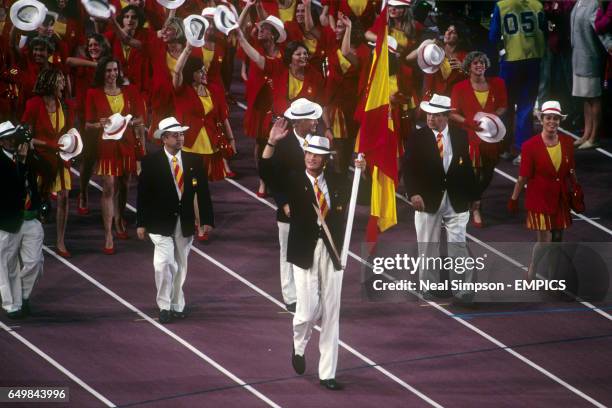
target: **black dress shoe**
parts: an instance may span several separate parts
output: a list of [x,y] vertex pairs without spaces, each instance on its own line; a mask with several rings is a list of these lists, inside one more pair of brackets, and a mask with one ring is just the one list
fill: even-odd
[[286,304],[286,310],[290,312],[295,313],[296,309],[296,302],[290,304]]
[[295,351],[293,347],[292,350],[292,365],[296,373],[302,375],[305,371],[305,360],[304,356],[299,355],[295,354]]
[[161,309],[159,313],[159,322],[162,324],[166,324],[171,322],[172,320],[172,316],[170,310],[165,310]]
[[23,299],[22,302],[22,306],[21,311],[23,315],[23,317],[27,317],[30,316],[31,312],[29,301],[29,299]]
[[172,316],[172,318],[177,319],[183,319],[187,316],[187,312],[184,310],[180,312],[176,311],[173,311],[171,312]]
[[342,390],[343,386],[337,382],[336,381],[336,380],[332,378],[333,379],[320,380],[320,385],[324,387],[329,390],[336,391]]
[[7,313],[7,317],[10,319],[16,320],[18,319],[22,319],[24,316],[21,309],[19,310]]

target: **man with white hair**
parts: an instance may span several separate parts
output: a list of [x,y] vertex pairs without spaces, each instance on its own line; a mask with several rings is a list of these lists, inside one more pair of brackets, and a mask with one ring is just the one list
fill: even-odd
[[[292,102],[291,106],[285,111],[284,116],[290,122],[292,129],[287,137],[278,140],[272,159],[275,170],[278,174],[287,174],[294,170],[303,172],[305,168],[304,159],[304,149],[311,134],[316,134],[318,122],[323,110],[321,106],[304,98],[300,98]],[[291,209],[285,192],[272,190],[272,195],[277,205],[277,222],[279,233],[280,257],[280,273],[282,296],[288,311],[295,312],[296,308],[296,293],[293,268],[292,264],[287,261],[287,244],[289,233],[289,223],[291,215]]]
[[[449,256],[466,256],[466,227],[469,220],[469,207],[471,202],[479,198],[477,186],[469,154],[467,133],[463,130],[449,125],[449,115],[452,110],[450,97],[434,94],[430,100],[421,103],[420,108],[427,113],[427,126],[416,131],[408,140],[404,162],[404,181],[408,197],[415,211],[415,226],[420,255],[423,248],[428,255],[436,256],[443,222],[446,228]],[[420,271],[421,280],[433,280],[432,271]],[[455,295],[461,300],[465,293],[459,293]],[[471,275],[466,272],[465,279],[472,279]]]
[[[305,349],[317,321],[321,319],[321,331],[319,344],[320,356],[318,371],[321,386],[331,390],[339,390],[343,387],[335,380],[338,352],[340,298],[343,272],[338,251],[342,246],[345,223],[345,212],[350,190],[349,180],[337,174],[326,165],[331,152],[329,138],[312,135],[304,149],[305,169],[283,174],[276,172],[272,161],[277,144],[289,134],[286,121],[277,121],[272,129],[260,163],[260,175],[265,182],[275,190],[286,193],[291,212],[287,251],[287,261],[293,264],[297,302],[296,310],[293,320],[293,339],[292,366],[299,375],[305,372]],[[356,160],[355,166],[365,168],[365,160]]]
[[209,232],[214,225],[212,204],[208,187],[208,182],[201,159],[198,155],[182,151],[184,140],[184,131],[189,128],[181,125],[173,116],[160,121],[154,137],[161,140],[163,144],[162,149],[145,157],[142,162],[138,185],[137,208],[137,232],[139,239],[144,240],[147,232],[155,247],[153,259],[157,292],[157,304],[160,310],[159,317],[160,323],[169,323],[174,319],[181,319],[185,317],[185,300],[182,288],[187,274],[187,260],[193,239],[195,218],[193,198],[197,196],[200,219],[205,232]]

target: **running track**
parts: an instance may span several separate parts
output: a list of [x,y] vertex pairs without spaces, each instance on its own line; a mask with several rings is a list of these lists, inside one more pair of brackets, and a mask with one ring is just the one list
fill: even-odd
[[[338,380],[347,386],[343,392],[330,392],[317,385],[317,335],[313,337],[306,354],[307,375],[297,377],[291,367],[291,315],[283,309],[279,292],[277,231],[272,202],[254,197],[257,181],[252,154],[252,141],[241,136],[242,110],[234,104],[231,121],[239,142],[240,155],[231,163],[240,178],[211,185],[217,225],[208,244],[195,243],[185,287],[190,314],[187,320],[164,326],[157,324],[151,243],[135,240],[134,214],[129,212],[131,240],[115,242],[118,252],[113,256],[102,255],[103,235],[97,189],[91,187],[91,216],[76,216],[73,199],[66,242],[74,257],[66,261],[53,255],[54,224],[46,225],[45,271],[33,294],[34,317],[18,322],[0,319],[0,386],[69,386],[71,407],[121,406],[166,407],[289,407],[538,406],[612,406],[612,304],[587,305],[574,302],[536,304],[482,305],[472,310],[442,303],[369,303],[361,297],[360,276],[364,261],[359,258],[368,207],[358,207],[348,267],[345,273],[342,304]],[[612,159],[599,151],[577,152],[578,174],[586,192],[589,221],[577,220],[564,236],[567,241],[611,242],[612,214],[609,190]],[[523,228],[523,216],[507,217],[505,207],[517,169],[504,161],[485,197],[484,217],[489,226],[481,230],[467,229],[472,239],[494,248],[497,242],[534,240],[532,234]],[[399,225],[381,236],[380,244],[415,240],[411,208],[398,200]],[[527,265],[529,253],[512,259],[517,265]],[[129,203],[135,206],[135,189],[132,185]],[[607,139],[603,149],[612,152],[612,145]],[[525,272],[516,266],[517,278]]]

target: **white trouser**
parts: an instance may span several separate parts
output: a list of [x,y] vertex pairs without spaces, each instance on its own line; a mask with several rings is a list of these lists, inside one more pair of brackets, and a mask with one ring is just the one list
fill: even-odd
[[31,293],[35,283],[42,272],[43,266],[43,254],[42,249],[44,233],[41,223],[37,219],[24,221],[19,230],[15,233],[0,231],[0,296],[2,300],[2,306],[8,313],[21,310],[23,299],[29,299]]
[[183,237],[179,218],[172,236],[165,236],[157,234],[149,234],[151,240],[155,246],[153,263],[155,271],[155,277],[157,292],[157,304],[160,310],[173,310],[178,312],[182,312],[185,306],[185,301],[182,287],[186,278],[188,256],[194,236]]
[[[466,227],[469,220],[469,210],[461,213],[456,213],[451,204],[446,191],[442,199],[440,206],[437,212],[433,214],[419,211],[415,211],[415,226],[419,250],[419,255],[422,254],[429,257],[435,257],[440,255],[439,246],[442,222],[446,228],[446,232],[448,245],[448,256],[453,257],[465,257],[469,256],[466,244]],[[429,269],[425,270],[419,269],[420,280],[438,282],[439,280],[436,276],[436,271]],[[466,271],[463,275],[463,279],[471,281],[474,273]]]
[[280,271],[281,289],[284,303],[288,305],[296,302],[296,291],[294,277],[293,264],[287,262],[287,252],[288,240],[290,225],[289,223],[277,222],[280,248]]
[[294,273],[297,297],[297,308],[293,319],[294,349],[296,354],[303,355],[317,321],[321,318],[321,330],[319,344],[320,358],[318,370],[320,380],[335,378],[337,365],[339,334],[339,318],[343,271],[335,270],[331,259],[322,239],[319,239],[315,248],[313,264],[310,269],[303,269],[294,265]]

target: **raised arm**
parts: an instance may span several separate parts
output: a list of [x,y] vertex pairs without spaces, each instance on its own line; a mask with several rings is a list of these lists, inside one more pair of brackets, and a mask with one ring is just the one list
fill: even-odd
[[122,44],[127,45],[133,48],[139,49],[142,48],[142,42],[138,40],[133,37],[125,30],[121,27],[115,18],[115,15],[113,14],[110,19],[112,28],[114,32],[118,35]]
[[346,28],[342,41],[341,47],[341,51],[343,55],[353,66],[359,66],[359,61],[355,54],[351,48],[351,41],[352,23],[349,17],[343,15],[341,18]]
[[183,83],[183,74],[182,72],[186,62],[190,55],[192,50],[192,46],[188,43],[187,43],[181,54],[178,59],[175,67],[175,71],[172,76],[172,80],[173,86],[175,90],[181,87]]
[[259,69],[263,70],[265,66],[265,57],[258,52],[246,39],[242,30],[239,27],[236,31],[238,36],[239,42],[243,50],[248,57],[257,65]]
[[320,33],[319,29],[315,25],[312,17],[311,6],[311,0],[301,0],[305,8],[305,22],[304,20],[305,27],[305,33],[310,33],[318,39],[320,38]]

